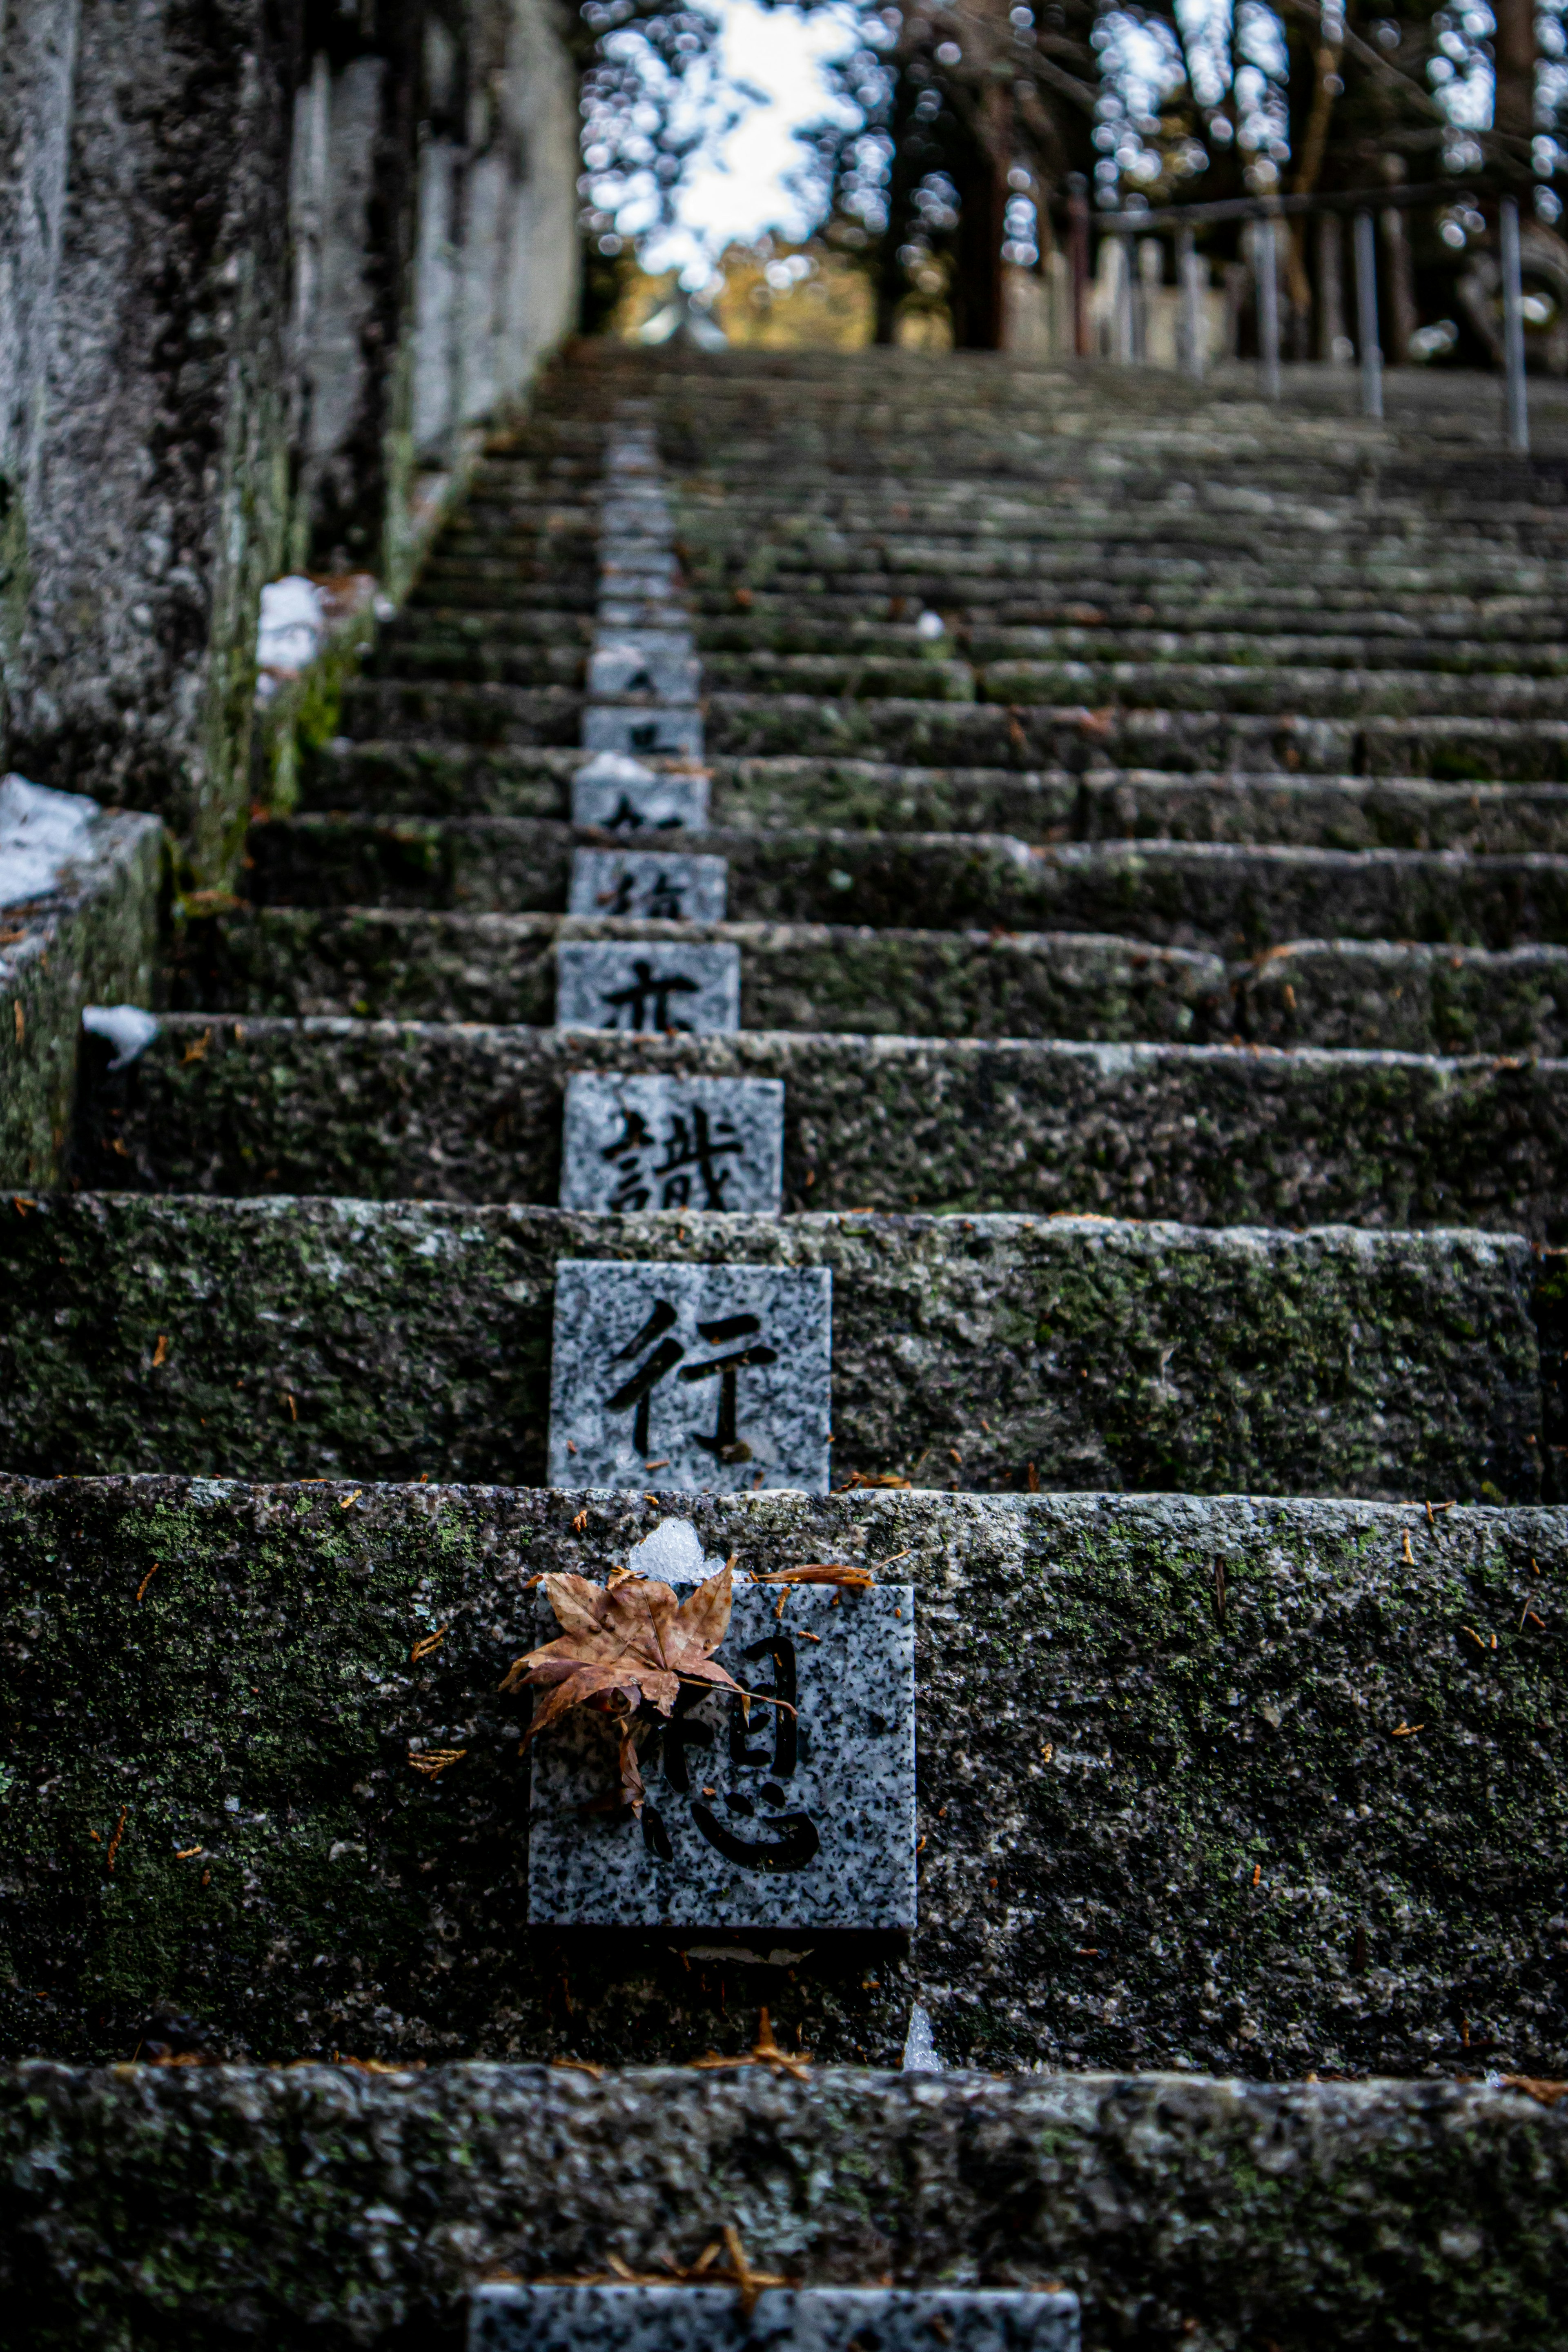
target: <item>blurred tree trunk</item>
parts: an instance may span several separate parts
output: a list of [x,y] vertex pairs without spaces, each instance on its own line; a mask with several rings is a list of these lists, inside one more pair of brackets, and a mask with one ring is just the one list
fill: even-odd
[[1534,129],[1534,90],[1537,53],[1533,0],[1492,0],[1496,31],[1494,37],[1495,91],[1493,126],[1499,134],[1528,142]]

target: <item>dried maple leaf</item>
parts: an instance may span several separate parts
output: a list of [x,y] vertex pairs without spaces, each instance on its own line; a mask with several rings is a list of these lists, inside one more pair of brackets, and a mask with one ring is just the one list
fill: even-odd
[[[634,1576],[605,1587],[566,1572],[545,1575],[544,1584],[563,1633],[514,1663],[500,1687],[504,1691],[531,1686],[545,1688],[522,1745],[571,1709],[586,1704],[631,1717],[643,1706],[668,1718],[683,1682],[707,1684],[747,1696],[712,1655],[728,1631],[733,1590],[728,1565],[679,1602],[668,1584]],[[644,1790],[635,1752],[635,1726],[625,1724],[620,1751],[621,1801],[639,1810]]]

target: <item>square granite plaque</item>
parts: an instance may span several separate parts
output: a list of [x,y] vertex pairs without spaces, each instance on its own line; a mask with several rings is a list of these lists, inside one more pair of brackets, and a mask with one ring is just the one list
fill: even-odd
[[654,1484],[673,1491],[828,1490],[831,1352],[831,1276],[829,1269],[564,1259],[557,1263],[552,1356],[549,1483],[552,1487],[638,1489]]
[[[608,1717],[581,1709],[552,1725],[530,1748],[529,1914],[533,1924],[652,1926],[694,1928],[911,1930],[916,1921],[912,1588],[891,1584],[839,1596],[821,1587],[794,1590],[779,1616],[780,1587],[738,1584],[729,1630],[714,1656],[753,1697],[748,1714],[736,1696],[688,1685],[668,1722],[651,1725],[637,1748],[646,1793],[642,1812],[591,1810],[617,1788],[616,1731]],[[560,1631],[545,1600],[535,1622],[541,1644]]]
[[651,1209],[777,1213],[781,1207],[784,1087],[781,1081],[576,1072],[566,1082],[560,1206],[573,1210],[622,1213]]
[[679,640],[685,632],[644,630],[615,632],[616,641],[596,643],[588,665],[587,691],[595,698],[643,698],[671,705],[694,703],[700,688],[700,664],[691,648],[689,635],[684,647]]
[[700,710],[695,707],[656,707],[588,702],[583,709],[582,744],[589,751],[610,751],[634,755],[700,758],[703,748],[703,723]]
[[704,769],[657,770],[625,753],[596,753],[572,779],[572,821],[578,825],[630,833],[706,828],[709,815],[709,774]]
[[574,852],[567,911],[574,915],[654,920],[717,922],[724,920],[727,899],[727,861],[720,856],[635,849],[607,851],[578,849]]
[[749,2311],[734,2289],[722,2286],[495,2283],[475,2288],[470,2301],[468,2352],[1080,2352],[1080,2315],[1079,2296],[1068,2290],[810,2287],[763,2290]]
[[556,948],[556,1025],[641,1034],[720,1034],[736,1032],[740,1024],[740,955],[733,944],[650,941],[563,941]]
[[629,480],[616,485],[613,494],[605,499],[601,511],[601,549],[618,551],[628,543],[650,542],[663,547],[672,545],[676,529],[661,490],[650,484],[644,492],[642,487]]
[[688,617],[687,606],[656,580],[645,580],[635,576],[619,578],[610,592],[602,592],[597,605],[597,622],[605,628],[661,630],[679,628]]
[[[679,575],[679,563],[672,549],[662,547],[642,547],[639,543],[635,549],[623,552],[619,544],[614,547],[599,546],[600,594],[626,593],[674,594]],[[635,589],[623,583],[636,582]]]

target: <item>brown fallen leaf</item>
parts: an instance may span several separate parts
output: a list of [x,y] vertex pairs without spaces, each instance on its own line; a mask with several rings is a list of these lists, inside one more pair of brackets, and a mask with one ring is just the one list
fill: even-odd
[[728,1565],[679,1603],[671,1588],[661,1581],[628,1575],[605,1587],[567,1572],[545,1575],[544,1587],[563,1633],[512,1664],[500,1688],[542,1687],[547,1694],[537,1706],[521,1748],[563,1715],[584,1704],[625,1717],[620,1750],[620,1800],[639,1811],[644,1792],[635,1753],[636,1726],[629,1720],[643,1706],[668,1718],[683,1682],[721,1687],[748,1696],[712,1655],[728,1631],[732,1600],[731,1572]]
[[1519,2074],[1505,2074],[1501,2079],[1505,2086],[1518,2089],[1539,2103],[1551,2107],[1568,2098],[1568,2082],[1533,2077]]
[[767,2006],[760,2009],[758,2037],[748,2053],[729,2057],[714,2052],[687,2063],[694,2071],[721,2071],[763,2065],[775,2072],[784,2072],[800,2080],[806,2080],[811,2053],[802,2051],[791,2053],[778,2045],[773,2031]]

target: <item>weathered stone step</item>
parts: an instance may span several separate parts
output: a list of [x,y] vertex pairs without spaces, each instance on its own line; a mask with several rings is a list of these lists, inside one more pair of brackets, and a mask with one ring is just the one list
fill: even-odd
[[[947,769],[808,755],[711,761],[710,813],[721,830],[829,828],[878,831],[1005,832],[1030,842],[1095,839],[1270,842],[1305,846],[1463,849],[1476,855],[1568,850],[1568,790],[1557,785],[1507,785],[1289,773],[1174,775],[1155,771]],[[303,804],[319,810],[374,808],[378,814],[569,816],[572,780],[584,757],[574,747],[526,747],[491,751],[468,745],[337,739],[305,761]]]
[[1238,983],[1237,1022],[1253,1042],[1280,1046],[1373,1047],[1418,1053],[1560,1055],[1568,1051],[1568,949],[1537,946],[1500,952],[1411,944],[1300,940],[1261,957]]
[[762,545],[751,538],[731,551],[731,560],[686,547],[686,563],[694,588],[710,593],[743,587],[795,596],[921,594],[926,603],[949,607],[996,597],[1100,601],[1116,588],[1173,592],[1184,582],[1234,594],[1249,588],[1269,600],[1289,583],[1399,600],[1405,595],[1478,598],[1552,591],[1562,566],[1557,559],[1447,552],[1442,561],[1365,550],[1292,549],[1276,556],[1240,547],[1213,551],[1095,543],[1058,551],[928,544],[890,540],[852,547]]
[[[1500,719],[1522,721],[1568,718],[1568,677],[1492,674],[1446,675],[1438,671],[1226,665],[1172,661],[997,661],[978,671],[977,686],[984,699],[1019,705],[1079,701],[1093,707],[1162,708],[1202,713],[1237,712],[1268,716],[1285,712],[1303,718],[1458,718],[1462,723]],[[710,665],[715,687],[724,684],[722,659]],[[780,673],[804,665],[779,663]]]
[[1095,936],[737,923],[708,926],[543,916],[463,915],[409,909],[303,909],[283,907],[238,910],[189,922],[170,977],[173,1000],[185,1009],[287,1016],[332,1014],[548,1025],[555,1017],[555,942],[599,939],[731,943],[740,950],[742,1029],[990,1036],[1068,1036],[1108,1041],[1230,1035],[1236,1017],[1225,966],[1215,956]]
[[[883,617],[854,606],[818,615],[816,599],[803,608],[777,596],[727,614],[717,597],[693,622],[696,643],[706,660],[811,656],[843,660],[868,656],[907,659],[936,653],[979,665],[1020,658],[1201,662],[1248,666],[1361,667],[1557,675],[1568,657],[1552,641],[1568,613],[1558,610],[1527,624],[1513,620],[1479,635],[1464,631],[1458,615],[1447,630],[1417,615],[1376,607],[1353,614],[1282,614],[1217,615],[1127,606],[1110,614],[1082,604],[1049,621],[1000,623],[989,616],[953,615],[943,637],[922,639],[916,619]],[[479,634],[480,616],[467,614],[426,634],[445,650]],[[512,615],[500,611],[484,618],[485,634],[500,646],[513,642]]]
[[580,740],[584,698],[581,688],[559,685],[531,687],[366,677],[352,679],[342,690],[341,724],[345,734],[377,738],[399,733],[497,744],[574,744]]
[[88,1040],[96,1083],[81,1101],[73,1176],[87,1189],[243,1196],[300,1193],[553,1204],[559,1195],[563,1092],[572,1069],[775,1078],[784,1086],[784,1208],[1090,1213],[1207,1225],[1340,1223],[1401,1229],[1462,1224],[1568,1241],[1568,1062],[1445,1061],[1372,1054],[760,1034],[707,1039],[341,1020],[227,1022],[178,1015],[128,1070],[103,1076],[108,1046]]
[[907,764],[1079,769],[1105,765],[1186,772],[1299,770],[1306,772],[1530,782],[1568,781],[1568,722],[1548,719],[1428,717],[1307,718],[1289,709],[1271,715],[1152,707],[970,703],[713,694],[707,703],[709,750],[735,758],[796,754],[879,758]]
[[0,1442],[13,1468],[37,1475],[172,1470],[214,1475],[340,1475],[537,1483],[543,1476],[554,1267],[562,1257],[826,1267],[832,1275],[834,1477],[922,1476],[980,1490],[1098,1486],[1533,1500],[1541,1489],[1546,1394],[1531,1301],[1535,1265],[1524,1238],[1468,1233],[1368,1234],[1337,1226],[1302,1233],[1014,1217],[585,1215],[540,1208],[76,1193],[0,1204]]
[[1568,1056],[1568,948],[1537,946],[1503,951],[1374,942],[1296,941],[1228,972],[1216,957],[1110,937],[733,924],[696,927],[542,916],[469,916],[403,909],[305,910],[276,907],[191,920],[169,977],[174,1002],[187,1009],[283,1016],[319,1014],[548,1025],[553,1019],[556,940],[695,940],[732,943],[740,950],[742,1029],[987,1037],[1249,1042],[1439,1054]]
[[531,644],[508,643],[489,636],[416,635],[405,630],[382,642],[363,667],[361,680],[396,682],[449,681],[534,688],[564,687],[579,693],[584,687],[588,656],[586,616],[574,641]]
[[546,563],[517,564],[502,587],[494,580],[453,583],[424,577],[416,582],[403,610],[412,617],[432,611],[447,616],[472,610],[482,614],[493,610],[498,595],[504,593],[509,610],[518,614],[536,608],[557,619],[563,615],[583,616],[591,624],[598,595],[597,564],[585,562],[577,570],[553,567]]
[[[727,859],[731,919],[952,928],[1096,931],[1245,954],[1301,936],[1447,940],[1499,948],[1538,941],[1568,943],[1568,859],[1547,855],[1480,857],[1398,850],[1340,852],[1265,845],[1100,842],[1031,848],[1007,835],[887,834],[820,830],[795,833],[719,832],[682,835],[682,849]],[[251,828],[247,884],[255,904],[310,907],[380,905],[504,912],[563,910],[573,846],[610,839],[548,820],[483,818],[383,820],[349,812],[276,819]]]
[[[1303,636],[1349,635],[1434,644],[1451,637],[1507,645],[1558,633],[1568,613],[1568,598],[1548,593],[1488,596],[1412,593],[1395,598],[1347,583],[1334,589],[1280,582],[1269,592],[1194,581],[1140,593],[1137,586],[1106,582],[1102,598],[1070,592],[1037,596],[1006,586],[966,593],[963,605],[942,598],[940,611],[976,633],[1065,627],[1225,629],[1241,635],[1294,632]],[[703,642],[750,645],[763,629],[782,646],[799,639],[798,650],[833,650],[850,634],[889,632],[889,641],[903,642],[921,609],[908,595],[880,603],[851,593],[818,592],[803,601],[786,590],[716,587],[693,591],[690,599]],[[489,615],[499,630],[510,626],[510,607]]]
[[[1246,2347],[1279,2322],[1280,2262],[1302,2282],[1299,2346],[1312,2345],[1328,2294],[1367,2294],[1368,2341],[1393,2341],[1432,2307],[1422,2344],[1462,2346],[1458,2312],[1500,2344],[1552,2346],[1564,2113],[1456,2076],[1568,2074],[1561,1958],[1562,1757],[1546,1730],[1563,1705],[1557,1619],[1568,1554],[1561,1511],[1112,1495],[669,1497],[338,1485],[260,1488],[173,1478],[31,1483],[0,1479],[0,1600],[28,1768],[12,1790],[5,2032],[10,2049],[112,2061],[172,2009],[215,2054],[685,2060],[750,2044],[761,2000],[792,2048],[896,2067],[915,1997],[948,2063],[1069,2071],[960,2084],[951,2179],[866,2133],[867,2102],[913,2118],[943,2113],[941,2080],[793,2082],[694,2072],[651,2078],[672,2138],[658,2158],[662,2203],[700,2158],[686,2259],[738,2205],[753,2258],[801,2256],[799,2163],[845,2117],[845,2186],[811,2200],[848,2259],[952,2267],[973,2197],[988,2217],[972,2259],[1011,2275],[1059,2275],[1089,2233],[1108,2231],[1096,2293],[1117,2293],[1152,2206],[1168,2247],[1173,2174],[1193,2183],[1197,2224],[1173,2256],[1168,2342],[1218,2282],[1216,2247],[1256,2265]],[[605,1574],[674,1511],[740,1576],[805,1559],[881,1563],[915,1587],[921,1918],[910,1950],[785,1937],[795,1971],[681,1956],[692,1935],[540,1937],[523,1929],[527,1805],[518,1708],[496,1685],[532,1634],[539,1572]],[[60,2261],[78,2246],[94,2150],[106,2143],[104,2252],[138,2281],[176,2238],[175,2183],[206,2196],[213,2144],[263,2151],[273,2212],[282,2149],[299,2149],[310,2248],[348,2260],[376,2180],[373,2101],[399,2100],[420,2127],[386,2177],[395,2210],[439,2214],[429,2259],[442,2280],[461,2247],[431,2164],[443,2078],[338,2076],[314,2145],[300,2146],[300,2105],[321,2077],[107,2066],[63,2099],[42,2069],[0,2102],[13,2212],[70,2213]],[[453,2113],[464,2166],[499,2167],[475,2216],[525,2214],[531,2236],[477,2242],[513,2269],[649,2256],[653,2240],[617,2233],[613,2177],[642,2227],[648,2158],[626,2149],[630,2084],[529,2074],[496,2139],[474,2095]],[[1529,2269],[1535,2334],[1502,2328],[1519,2278],[1496,2233],[1508,2212],[1542,2215]],[[1410,2244],[1412,2301],[1379,2305],[1391,2244],[1362,2258],[1379,2198]],[[576,2118],[594,2118],[570,2235],[558,2229]],[[1072,2072],[1110,2067],[1223,2070],[1224,2089],[1157,2073],[1116,2086]],[[1407,2084],[1261,2084],[1309,2072],[1426,2074]],[[735,2172],[710,2173],[719,2112],[749,2135]],[[889,2210],[913,2177],[933,2196],[915,2242]],[[1437,2228],[1486,2230],[1494,2281],[1460,2240],[1451,2268]],[[409,1769],[413,1743],[464,1752],[434,1781]],[[1147,2341],[1148,2307],[1134,2297],[1105,2345]],[[184,2310],[209,2273],[205,2232],[178,2280]],[[73,2258],[61,2290],[71,2341],[88,2289]],[[1519,2117],[1509,2161],[1484,2125],[1495,2101]],[[860,2236],[868,2164],[879,2182],[877,2239]],[[1413,2196],[1408,2166],[1424,2147],[1443,2185]],[[1324,2280],[1333,2228],[1353,2231],[1343,2270]],[[346,2179],[342,2229],[325,2233],[322,2200]],[[110,1839],[125,1808],[114,1874],[83,1849]],[[148,2234],[128,2238],[125,2199],[146,2193]],[[542,2147],[552,2168],[531,2196],[518,2168]],[[1077,2113],[1086,2146],[1063,2168],[1063,2125]],[[1356,2130],[1374,2112],[1388,2118],[1382,2156]],[[222,2134],[191,2121],[238,2093]],[[100,2135],[107,2104],[125,2097],[136,2117]],[[152,2155],[163,2115],[184,2154]],[[409,2228],[372,2242],[405,2260]],[[432,2201],[412,2205],[405,2161]],[[225,2212],[246,2207],[226,2169]]]
[[1081,664],[1121,673],[1141,667],[1255,668],[1279,676],[1282,701],[1300,708],[1289,688],[1292,677],[1331,670],[1441,674],[1459,679],[1555,678],[1568,676],[1568,647],[1560,643],[1521,643],[1516,634],[1501,632],[1489,641],[1372,627],[1351,634],[1220,631],[1192,627],[1080,624],[1047,628],[973,629],[963,633],[958,651],[990,675],[997,667],[1041,662],[1048,667]]
[[993,500],[990,512],[921,520],[880,508],[839,515],[814,513],[784,489],[777,503],[748,513],[742,504],[676,498],[672,509],[681,540],[695,564],[854,564],[866,556],[890,562],[921,558],[960,569],[1059,563],[1100,550],[1146,551],[1210,562],[1235,558],[1261,570],[1300,558],[1310,567],[1342,573],[1352,566],[1431,566],[1440,575],[1458,576],[1474,564],[1484,573],[1523,562],[1559,562],[1568,541],[1568,515],[1461,516],[1341,512],[1307,515],[1148,506],[1116,513],[1079,499],[1055,509],[1034,509],[1013,501]]
[[[1417,2327],[1426,2352],[1455,2352],[1491,2330],[1515,2352],[1550,2352],[1563,2277],[1550,2223],[1568,2131],[1542,2097],[1508,2082],[1249,2084],[1159,2072],[1043,2083],[968,2077],[950,2084],[831,2067],[770,2078],[741,2058],[738,2074],[645,2071],[600,2076],[598,2065],[437,2063],[426,2074],[331,2066],[74,2070],[37,2062],[0,2076],[0,2148],[15,2179],[40,2340],[110,2340],[153,2293],[178,2303],[188,2343],[216,2340],[236,2306],[266,2309],[295,2342],[344,2310],[364,2343],[458,2345],[468,2292],[498,2280],[579,2274],[605,2247],[626,2270],[697,2255],[714,2211],[744,2213],[748,2261],[810,2285],[897,2276],[900,2287],[1071,2285],[1089,2351],[1196,2335],[1211,2352],[1243,2352],[1267,2324],[1281,2343],[1390,2341]],[[661,2011],[678,1999],[674,1978],[651,1962],[645,1998]],[[753,2027],[723,2011],[710,2038],[735,2050]],[[816,2194],[804,2220],[782,2187],[807,2170]],[[191,2160],[195,2147],[224,2150],[222,2175]],[[86,2278],[77,2251],[85,2238],[100,2250]],[[874,2219],[862,2214],[868,2178],[879,2184]],[[660,2184],[658,2227],[649,2222],[648,2181]],[[1483,2252],[1499,2283],[1475,2278]]]

